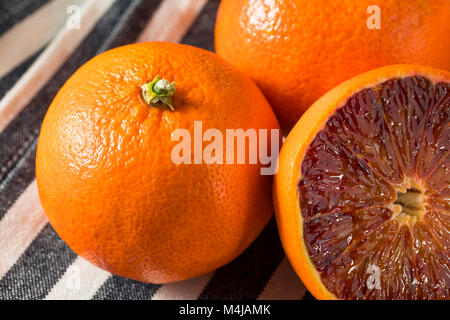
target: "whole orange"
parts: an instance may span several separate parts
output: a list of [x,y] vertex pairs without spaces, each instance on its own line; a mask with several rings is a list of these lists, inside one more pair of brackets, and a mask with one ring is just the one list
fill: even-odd
[[283,129],[288,130],[295,124],[303,112],[324,93],[343,81],[368,70],[389,64],[406,63],[426,65],[446,70],[450,70],[450,2],[446,0],[413,0],[409,1],[387,0],[372,1],[368,0],[317,1],[299,0],[222,0],[220,6],[216,23],[216,50],[218,55],[229,61],[255,80],[273,107]]
[[[206,273],[229,262],[242,252],[257,236],[273,214],[271,195],[272,177],[260,175],[260,164],[175,164],[171,153],[180,141],[172,139],[176,129],[186,129],[194,140],[194,121],[201,121],[202,131],[212,128],[225,132],[229,128],[278,129],[278,123],[267,101],[254,83],[248,78],[212,53],[186,45],[153,42],[129,45],[110,50],[93,58],[76,71],[60,90],[48,110],[41,129],[37,152],[36,175],[41,202],[52,226],[74,251],[92,263],[115,274],[146,282],[161,283],[182,280]],[[147,103],[141,88],[158,75],[165,79],[162,85],[175,81],[176,88],[171,101]]]

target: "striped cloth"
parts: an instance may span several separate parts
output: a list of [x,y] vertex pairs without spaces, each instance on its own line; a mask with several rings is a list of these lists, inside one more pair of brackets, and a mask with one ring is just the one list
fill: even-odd
[[19,0],[0,2],[0,168],[0,299],[235,299],[312,299],[291,268],[284,255],[273,219],[254,243],[236,260],[212,273],[190,280],[164,285],[146,284],[113,275],[97,268],[76,255],[58,236],[49,224],[39,203],[34,173],[35,153],[40,126],[49,104],[59,89],[72,73],[90,58],[108,49],[133,42],[160,40],[189,44],[214,51],[213,35],[215,17],[219,1],[212,0]]

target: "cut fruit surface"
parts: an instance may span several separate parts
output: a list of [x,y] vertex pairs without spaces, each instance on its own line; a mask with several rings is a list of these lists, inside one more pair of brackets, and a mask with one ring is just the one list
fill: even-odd
[[450,126],[450,74],[445,71],[410,65],[396,65],[373,70],[343,83],[318,100],[305,114],[288,136],[280,154],[280,169],[275,179],[274,198],[280,235],[287,254],[294,268],[307,287],[319,299],[450,299],[450,176],[449,172]]

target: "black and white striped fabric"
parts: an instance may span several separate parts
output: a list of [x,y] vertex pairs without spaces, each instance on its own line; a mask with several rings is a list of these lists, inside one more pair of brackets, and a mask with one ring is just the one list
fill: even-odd
[[[47,109],[58,90],[73,72],[93,56],[111,48],[133,42],[148,41],[173,41],[197,46],[214,51],[214,22],[219,0],[211,0],[25,0],[11,1],[1,0],[0,5],[0,147],[0,299],[263,299],[312,299],[291,268],[284,255],[273,219],[254,243],[236,260],[212,273],[191,280],[164,285],[145,284],[113,275],[97,268],[76,255],[58,236],[49,224],[41,208],[37,193],[34,170],[35,153],[40,126]],[[80,28],[70,26],[67,20],[78,14]]]

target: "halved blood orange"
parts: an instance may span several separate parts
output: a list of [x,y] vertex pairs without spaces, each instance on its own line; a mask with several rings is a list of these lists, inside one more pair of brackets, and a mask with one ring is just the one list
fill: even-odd
[[450,176],[449,172],[450,124],[450,72],[412,65],[394,65],[373,70],[346,81],[329,92],[311,106],[288,136],[280,152],[280,169],[275,179],[274,198],[280,235],[287,255],[296,272],[313,295],[320,299],[450,299]]

